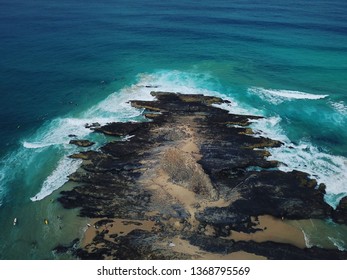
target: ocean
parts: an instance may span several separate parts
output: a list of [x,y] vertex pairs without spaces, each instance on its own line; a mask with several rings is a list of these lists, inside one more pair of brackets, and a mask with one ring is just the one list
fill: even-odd
[[[108,140],[105,136],[92,134],[84,125],[95,122],[103,124],[114,121],[142,121],[141,111],[130,107],[128,101],[134,99],[151,99],[149,85],[156,86],[157,90],[220,96],[231,101],[230,112],[259,115],[267,117],[252,124],[254,132],[285,142],[281,148],[270,149],[271,157],[284,163],[278,168],[287,171],[297,169],[308,173],[320,183],[325,183],[327,187],[326,201],[335,208],[340,199],[347,195],[347,47],[347,2],[343,0],[292,0],[284,1],[239,0],[233,1],[211,0],[163,0],[30,0],[0,0],[0,122],[1,126],[0,171],[0,259],[42,259],[71,258],[68,254],[56,256],[52,250],[57,244],[66,244],[82,235],[87,221],[77,216],[78,210],[64,210],[56,200],[60,191],[74,186],[66,177],[79,168],[80,161],[66,157],[80,149],[69,144],[70,134],[97,142],[96,149]],[[312,221],[312,228],[302,228],[308,245],[347,250],[347,227],[328,221]],[[16,216],[17,226],[12,225]],[[46,218],[50,225],[43,223]]]

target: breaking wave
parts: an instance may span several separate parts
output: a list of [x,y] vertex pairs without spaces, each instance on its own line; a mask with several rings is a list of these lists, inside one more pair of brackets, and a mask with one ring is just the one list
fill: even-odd
[[264,100],[274,104],[279,104],[286,101],[297,100],[303,99],[304,100],[314,100],[323,99],[329,96],[327,95],[319,95],[308,93],[298,91],[284,90],[267,89],[255,87],[253,87],[248,89],[248,93],[254,94],[258,96]]

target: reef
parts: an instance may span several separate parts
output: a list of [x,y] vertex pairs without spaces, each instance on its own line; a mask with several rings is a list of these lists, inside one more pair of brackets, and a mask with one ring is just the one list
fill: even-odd
[[[255,135],[249,125],[262,117],[257,116],[232,114],[216,105],[229,102],[219,98],[200,95],[186,95],[164,92],[152,92],[153,101],[133,100],[130,105],[143,111],[146,122],[111,123],[104,125],[87,125],[96,133],[102,133],[115,139],[95,151],[83,151],[69,157],[82,159],[83,163],[78,171],[70,175],[69,180],[77,184],[73,189],[62,191],[58,200],[66,209],[78,208],[80,216],[90,218],[91,224],[74,253],[79,259],[191,259],[214,258],[242,258],[293,259],[347,259],[347,252],[332,249],[306,248],[295,243],[295,238],[303,238],[301,231],[292,229],[296,233],[285,240],[272,239],[272,227],[264,224],[264,219],[288,228],[286,222],[292,220],[319,219],[333,219],[338,223],[347,223],[346,198],[335,211],[324,200],[325,188],[317,186],[317,182],[309,178],[309,174],[298,171],[284,172],[278,169],[279,162],[267,159],[270,155],[268,148],[280,147],[282,142]],[[262,241],[252,238],[262,233]]]
[[71,144],[81,147],[89,147],[95,144],[95,143],[88,140],[70,140],[69,144]]

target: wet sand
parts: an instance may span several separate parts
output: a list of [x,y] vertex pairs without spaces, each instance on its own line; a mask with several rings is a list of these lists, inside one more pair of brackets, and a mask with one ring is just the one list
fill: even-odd
[[277,219],[271,216],[265,215],[263,216],[259,216],[257,221],[258,225],[254,228],[261,230],[254,233],[247,234],[241,232],[231,231],[230,239],[237,241],[248,241],[252,240],[258,242],[272,241],[282,243],[291,244],[299,248],[306,248],[306,245],[304,235],[302,231],[296,227],[280,219]]
[[113,238],[110,237],[111,235],[122,236],[126,235],[132,231],[136,229],[140,229],[148,231],[153,231],[155,228],[155,222],[146,220],[135,220],[117,219],[113,219],[109,222],[104,225],[100,226],[95,226],[98,222],[104,219],[92,219],[88,225],[84,234],[82,241],[82,247],[86,247],[87,245],[92,243],[96,235],[102,231],[107,231],[105,238],[107,240],[113,241]]

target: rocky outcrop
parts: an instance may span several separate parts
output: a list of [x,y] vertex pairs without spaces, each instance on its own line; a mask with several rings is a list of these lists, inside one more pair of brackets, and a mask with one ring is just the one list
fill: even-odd
[[343,198],[342,198],[333,214],[333,218],[335,222],[343,224],[347,224],[347,196]]
[[[276,169],[278,162],[266,160],[270,153],[265,149],[280,147],[282,142],[254,135],[248,126],[251,121],[262,117],[230,114],[224,110],[213,106],[213,104],[226,102],[219,98],[200,95],[183,95],[175,93],[153,92],[154,101],[131,101],[131,105],[145,110],[144,115],[149,121],[141,123],[111,123],[104,126],[94,125],[90,127],[96,132],[119,137],[103,146],[99,151],[86,151],[70,156],[84,160],[80,169],[68,178],[78,184],[75,188],[61,192],[59,201],[66,208],[78,208],[81,216],[107,221],[98,229],[90,228],[93,237],[75,252],[79,258],[88,259],[159,259],[194,258],[207,252],[215,255],[242,251],[275,259],[335,259],[346,258],[346,254],[337,250],[327,250],[315,248],[300,249],[292,245],[272,242],[270,237],[269,242],[235,241],[231,232],[253,233],[264,230],[258,226],[257,217],[267,215],[284,220],[323,219],[334,217],[335,221],[347,223],[344,201],[335,212],[324,200],[324,186],[317,188],[317,181],[308,178],[308,174],[299,171],[283,172]],[[188,242],[187,246],[176,246],[172,240],[177,239],[182,243]],[[196,252],[186,251],[191,246],[196,246]],[[130,136],[123,142],[125,136]]]
[[81,147],[89,147],[95,144],[95,143],[88,140],[70,140],[69,144],[71,144]]

